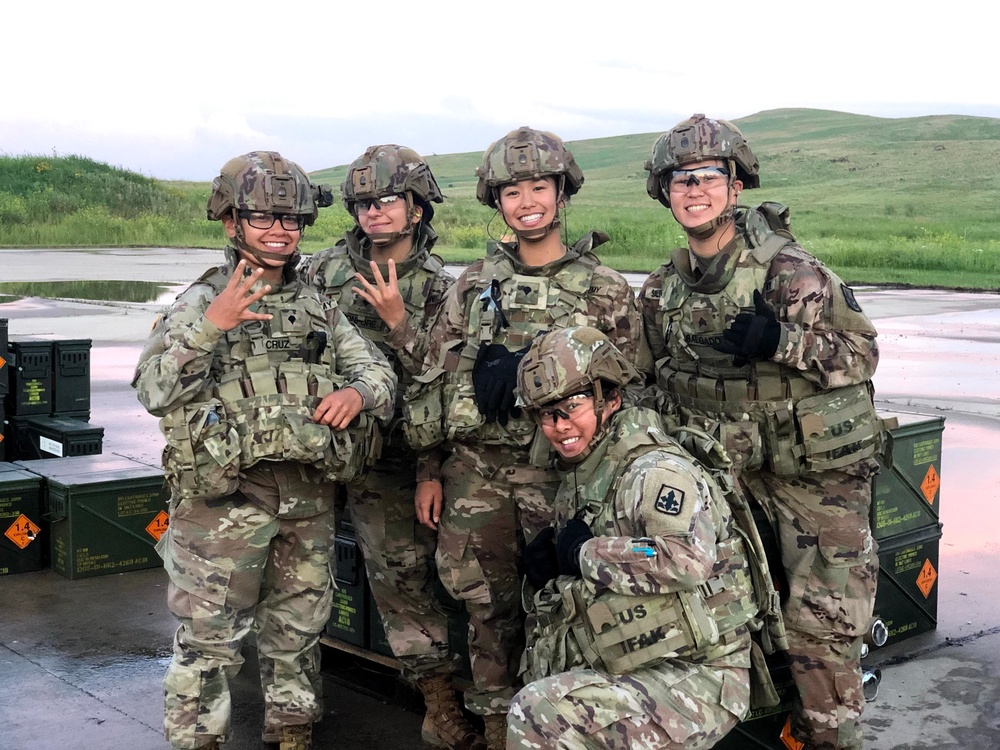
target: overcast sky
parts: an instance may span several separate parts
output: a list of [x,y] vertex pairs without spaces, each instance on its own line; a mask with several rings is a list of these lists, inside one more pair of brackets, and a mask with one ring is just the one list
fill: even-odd
[[479,151],[514,127],[525,125],[551,130],[569,140],[665,130],[694,111],[732,119],[775,108],[810,107],[890,117],[951,113],[1000,117],[994,14],[984,3],[930,3],[842,0],[826,3],[763,1],[554,2],[345,0],[264,2],[256,0],[143,1],[8,2],[0,13],[4,67],[0,115],[0,154],[79,154],[164,179],[210,180],[229,157],[255,149],[277,149],[309,171],[348,163],[372,143],[396,142],[426,154]]

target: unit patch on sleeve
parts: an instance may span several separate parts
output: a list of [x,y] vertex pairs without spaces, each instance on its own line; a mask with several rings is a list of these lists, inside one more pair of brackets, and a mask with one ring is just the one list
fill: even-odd
[[855,296],[853,289],[843,282],[841,288],[843,296],[848,307],[852,310],[859,313],[863,311]]
[[683,507],[684,496],[684,492],[664,484],[660,488],[655,505],[656,510],[667,515],[676,516],[680,515]]

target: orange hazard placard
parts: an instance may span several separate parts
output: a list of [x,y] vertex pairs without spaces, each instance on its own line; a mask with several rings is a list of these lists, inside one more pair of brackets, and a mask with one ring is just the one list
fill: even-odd
[[940,486],[940,477],[933,464],[930,464],[924,478],[920,486],[925,498],[929,504],[933,505],[934,500]]
[[804,744],[795,738],[791,732],[791,728],[790,715],[783,726],[780,734],[780,738],[784,746],[790,750],[803,750]]
[[6,364],[6,360],[1,356],[0,357],[0,368],[1,368]]
[[916,579],[916,584],[919,589],[926,599],[928,598],[937,578],[937,572],[929,559],[926,559]]
[[13,524],[5,531],[5,536],[21,549],[25,549],[28,545],[36,539],[40,530],[38,526],[23,514],[20,514]]
[[146,526],[145,530],[158,542],[167,529],[169,518],[165,511],[160,511],[154,519]]

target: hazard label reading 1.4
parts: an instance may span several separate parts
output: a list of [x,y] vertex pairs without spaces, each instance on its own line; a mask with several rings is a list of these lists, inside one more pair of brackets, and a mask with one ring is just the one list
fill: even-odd
[[940,486],[940,477],[932,463],[928,468],[924,478],[920,486],[927,503],[933,505],[936,495]]
[[20,514],[13,524],[5,531],[5,536],[21,549],[25,549],[28,545],[36,539],[41,529],[24,514]]
[[916,579],[916,584],[919,589],[926,599],[929,597],[937,578],[937,573],[933,565],[929,559],[926,559]]
[[165,511],[160,511],[146,527],[145,529],[156,541],[160,541],[161,536],[167,531],[169,518]]

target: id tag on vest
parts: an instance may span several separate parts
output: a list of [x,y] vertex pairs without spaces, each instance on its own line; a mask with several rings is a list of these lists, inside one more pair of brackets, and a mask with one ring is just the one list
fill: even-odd
[[548,307],[548,279],[542,278],[525,276],[514,274],[511,279],[512,291],[509,305],[510,309],[521,309],[544,310]]

